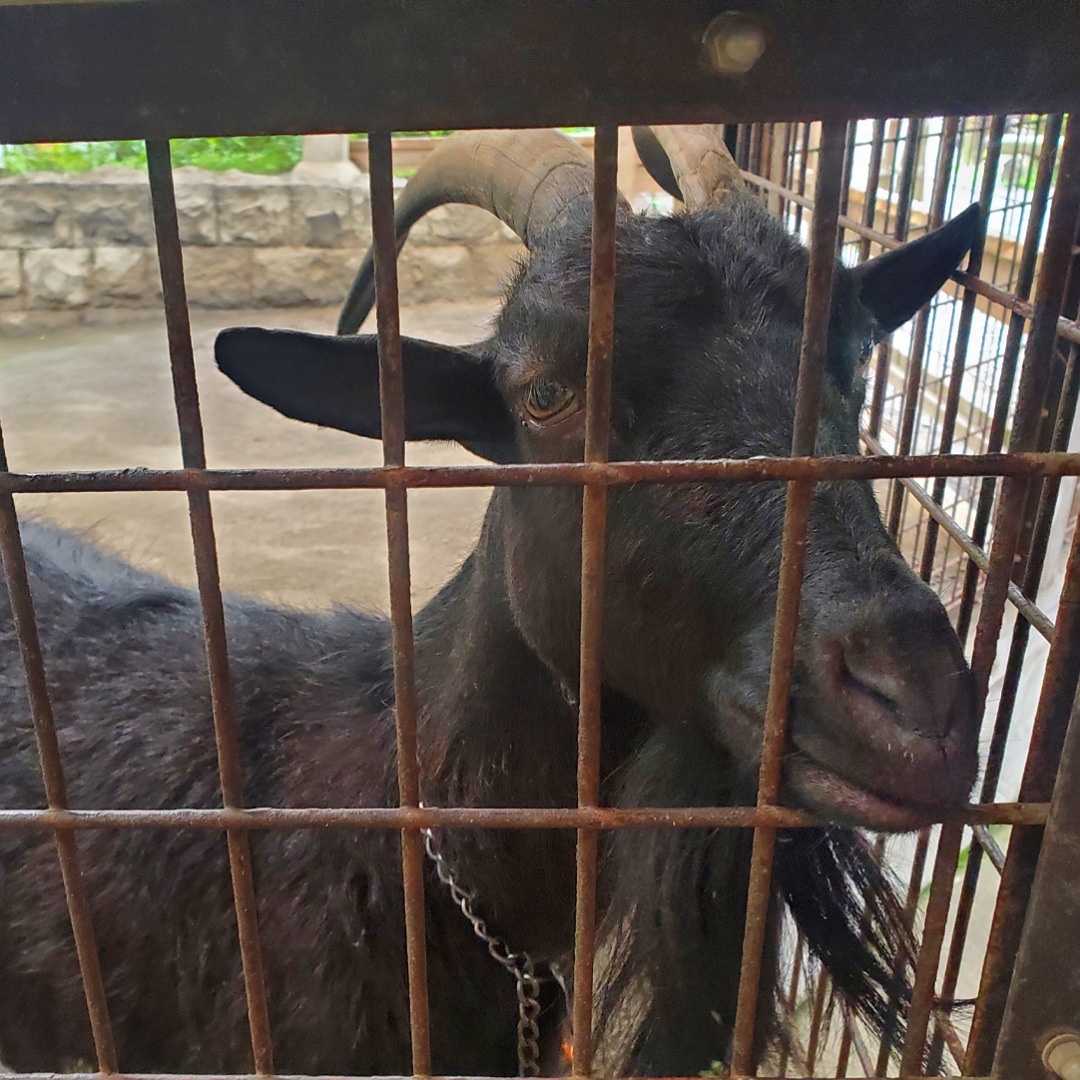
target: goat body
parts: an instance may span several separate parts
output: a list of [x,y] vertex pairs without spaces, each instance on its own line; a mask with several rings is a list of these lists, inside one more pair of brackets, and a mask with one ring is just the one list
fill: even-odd
[[[638,486],[610,492],[603,664],[603,801],[607,806],[753,804],[783,514],[783,484]],[[820,484],[814,496],[787,777],[795,799],[846,823],[908,829],[965,795],[975,757],[962,660],[941,607],[907,569],[883,530],[867,485]],[[571,488],[496,489],[475,551],[415,620],[422,796],[431,806],[574,806],[578,635],[580,496]],[[807,256],[749,196],[677,220],[622,219],[619,234],[613,451],[631,460],[788,452]],[[72,807],[179,808],[221,805],[200,612],[195,596],[52,527],[23,525],[31,582]],[[251,842],[276,1065],[279,1072],[397,1074],[411,1072],[399,839],[392,830],[255,830]],[[225,837],[215,830],[90,830],[77,837],[123,1071],[249,1072],[251,1065]],[[745,915],[749,830],[624,830],[605,838],[601,861],[602,939],[597,1033],[608,1071],[688,1075],[730,1055]],[[386,621],[348,610],[309,615],[230,598],[226,619],[247,806],[391,806],[397,802],[392,667]],[[409,437],[451,437],[495,460],[579,460],[588,292],[589,222],[578,209],[559,220],[515,280],[491,339],[470,351],[404,341]],[[56,1070],[93,1054],[57,861],[46,833],[2,832],[0,847],[0,1056],[16,1069]],[[879,1027],[901,1006],[909,943],[898,907],[857,832],[828,826],[782,834],[777,847],[775,917],[785,902],[842,994]],[[574,837],[570,830],[442,830],[438,847],[491,926],[516,949],[567,970],[573,944]],[[426,908],[434,1072],[507,1076],[517,1071],[514,983],[477,940],[428,864]],[[368,435],[379,434],[375,341],[232,330],[219,338],[218,363],[243,388],[289,414]],[[874,318],[865,298],[881,291],[893,307],[910,267],[894,254],[879,278],[841,273],[818,453],[854,453],[859,350]],[[0,638],[0,807],[44,805],[17,642],[8,622]],[[911,246],[919,273],[905,315],[941,282],[963,252],[971,224]],[[910,766],[922,756],[951,768],[948,783]],[[775,1037],[772,1009],[759,1009],[759,1050]],[[774,935],[765,980],[769,988],[779,963]],[[550,1001],[544,1027],[554,1033],[563,1015]],[[637,1012],[625,1038],[618,1018]]]

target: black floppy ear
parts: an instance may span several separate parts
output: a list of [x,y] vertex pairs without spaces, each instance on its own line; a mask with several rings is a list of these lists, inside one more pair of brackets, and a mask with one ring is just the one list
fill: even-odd
[[934,296],[973,245],[981,218],[980,207],[975,204],[933,232],[864,263],[854,270],[860,285],[860,299],[875,317],[881,336],[890,333],[909,319]]
[[[289,417],[367,437],[381,438],[377,337],[370,335],[337,337],[299,332],[244,327],[224,330],[216,338],[215,355],[218,367],[245,392]],[[517,460],[514,422],[494,379],[490,361],[474,351],[407,338],[401,339],[405,396],[405,437],[411,440],[454,440],[486,459],[503,463]]]

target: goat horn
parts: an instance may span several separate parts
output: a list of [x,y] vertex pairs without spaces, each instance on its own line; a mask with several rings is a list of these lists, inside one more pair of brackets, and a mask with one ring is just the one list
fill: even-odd
[[[591,155],[576,142],[558,131],[550,129],[464,132],[448,137],[427,157],[402,191],[395,208],[395,229],[399,251],[413,226],[425,213],[448,202],[475,205],[491,212],[512,229],[531,251],[548,228],[568,218],[575,206],[591,206],[593,172]],[[374,303],[373,251],[369,250],[354,280],[343,307],[337,330],[338,334],[355,334]]]
[[644,166],[652,177],[664,190],[683,201],[689,209],[700,209],[717,205],[729,192],[745,188],[742,175],[724,142],[722,125],[672,125],[672,126],[633,127],[634,142]]

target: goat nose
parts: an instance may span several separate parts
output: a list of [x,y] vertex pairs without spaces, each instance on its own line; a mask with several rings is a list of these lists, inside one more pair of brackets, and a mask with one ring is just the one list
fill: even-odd
[[872,725],[892,725],[934,741],[944,740],[962,718],[967,689],[964,666],[951,635],[942,613],[940,620],[904,618],[899,624],[877,619],[852,628],[832,639],[826,646],[825,678],[828,690],[847,706],[847,711],[858,715]]

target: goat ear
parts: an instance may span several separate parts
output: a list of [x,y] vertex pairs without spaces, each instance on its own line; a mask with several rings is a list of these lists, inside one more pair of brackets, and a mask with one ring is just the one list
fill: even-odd
[[891,332],[911,318],[939,290],[973,245],[981,219],[980,207],[975,204],[933,232],[864,263],[855,269],[855,274],[860,284],[860,300],[874,315],[881,336]]
[[[374,438],[381,437],[377,338],[371,335],[337,337],[292,331],[243,327],[224,330],[216,337],[215,354],[218,367],[246,393],[291,418]],[[481,456],[500,463],[516,460],[515,424],[494,379],[491,362],[478,352],[408,338],[401,339],[405,396],[405,437],[411,440],[454,440]]]

